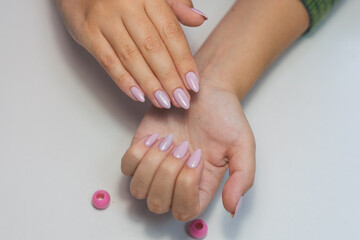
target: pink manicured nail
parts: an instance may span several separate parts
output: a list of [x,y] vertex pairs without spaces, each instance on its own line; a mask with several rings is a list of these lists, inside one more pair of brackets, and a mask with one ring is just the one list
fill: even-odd
[[187,82],[192,90],[195,92],[198,92],[199,90],[199,81],[195,73],[191,72],[188,72],[185,77]]
[[146,139],[144,145],[145,143],[145,146],[149,147],[153,145],[156,141],[158,139],[158,135],[159,134],[155,133],[153,134]]
[[171,134],[167,136],[166,136],[161,142],[158,147],[159,147],[159,150],[164,152],[168,150],[172,144],[173,139],[173,135]]
[[178,159],[180,159],[184,157],[188,150],[188,145],[189,145],[188,141],[184,141],[184,142],[177,146],[174,151],[173,154],[174,157]]
[[139,101],[141,102],[145,102],[145,98],[143,92],[142,94],[141,90],[136,87],[131,87],[130,92],[131,90],[132,95]]
[[192,154],[188,160],[187,162],[187,166],[190,168],[196,168],[199,164],[201,157],[201,149],[197,149],[196,151],[192,153]]
[[234,213],[232,214],[232,218],[236,217],[239,210],[241,206],[243,200],[243,196],[242,195],[238,202]]
[[177,88],[174,92],[174,97],[176,101],[181,107],[185,109],[189,109],[190,106],[189,99],[185,93],[181,88]]
[[161,90],[157,90],[155,93],[155,97],[158,103],[163,107],[167,109],[170,109],[171,105],[170,100],[166,93]]
[[205,14],[201,11],[195,8],[191,8],[192,11],[204,17],[206,21],[208,18],[206,15],[207,14]]

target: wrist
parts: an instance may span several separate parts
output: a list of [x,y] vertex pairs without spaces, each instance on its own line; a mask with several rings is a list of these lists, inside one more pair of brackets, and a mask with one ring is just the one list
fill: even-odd
[[195,56],[201,78],[202,84],[212,84],[226,89],[235,93],[240,99],[244,98],[247,93],[273,60],[305,31],[309,25],[309,17],[304,7],[300,1],[279,0],[279,1],[258,0],[256,1],[238,1],[220,23]]

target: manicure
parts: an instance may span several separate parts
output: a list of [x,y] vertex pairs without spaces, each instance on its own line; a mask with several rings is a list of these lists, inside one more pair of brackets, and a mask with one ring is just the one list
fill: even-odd
[[141,90],[136,87],[131,87],[130,92],[131,90],[132,95],[139,101],[141,102],[145,102],[145,97]]
[[171,134],[167,136],[161,141],[161,142],[158,147],[159,147],[159,150],[165,152],[169,149],[172,144],[173,139],[173,135]]
[[198,92],[199,90],[199,82],[198,78],[194,72],[188,72],[185,76],[185,78],[187,82],[190,87],[194,92]]
[[239,210],[241,206],[243,200],[243,196],[241,196],[241,198],[239,200],[235,209],[235,211],[232,215],[232,218],[236,217]]
[[187,166],[190,168],[195,168],[199,165],[201,157],[201,149],[197,149],[196,151],[192,153],[192,154],[188,160],[187,162]]
[[185,93],[181,88],[177,88],[174,92],[174,97],[176,101],[181,107],[185,109],[189,109],[190,106],[189,99]]
[[146,139],[144,145],[145,143],[145,146],[149,147],[153,145],[156,141],[158,139],[158,135],[159,134],[155,133],[153,134]]
[[158,103],[163,107],[167,109],[170,109],[171,105],[170,100],[166,93],[165,92],[161,90],[157,90],[155,93],[155,97]]
[[177,146],[174,151],[173,154],[174,157],[178,159],[182,159],[184,157],[188,150],[188,145],[189,145],[188,141],[184,141],[184,142]]
[[206,15],[207,14],[205,14],[201,11],[195,8],[191,8],[192,11],[204,17],[206,21],[208,18]]

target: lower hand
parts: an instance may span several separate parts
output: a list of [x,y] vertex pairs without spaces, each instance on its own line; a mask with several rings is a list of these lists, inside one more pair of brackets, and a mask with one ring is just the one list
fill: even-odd
[[[147,199],[147,204],[150,211],[160,214],[171,210],[174,217],[181,221],[186,221],[195,217],[204,211],[216,192],[224,175],[228,168],[230,176],[223,188],[223,205],[228,212],[234,214],[239,200],[253,184],[255,169],[255,141],[250,127],[237,97],[232,91],[204,79],[201,88],[203,89],[193,98],[192,107],[187,111],[179,110],[165,111],[153,108],[146,114],[137,131],[129,148],[122,159],[122,170],[125,175],[132,176],[130,191],[135,198],[142,199]],[[161,136],[165,136],[171,133],[174,137],[174,141],[169,144],[168,149],[158,150],[163,139],[158,139],[151,147],[145,146],[144,142],[152,133],[157,133]],[[179,151],[174,151],[180,143],[186,140],[189,142],[189,150],[185,153],[178,155]],[[192,151],[194,156],[194,149],[201,149],[202,153],[200,162],[191,166],[197,156],[190,157]],[[186,148],[186,143],[182,145],[182,149]],[[195,155],[200,154],[197,150]]]
[[58,6],[70,33],[76,41],[90,52],[104,68],[124,93],[134,100],[144,102],[144,93],[157,108],[170,108],[172,104],[177,107],[188,109],[190,105],[190,95],[188,90],[199,91],[199,83],[196,65],[184,34],[176,16],[185,24],[193,26],[201,25],[206,18],[191,8],[192,4],[190,0],[154,0],[150,1],[142,0],[110,0],[106,1],[96,0],[57,0]]

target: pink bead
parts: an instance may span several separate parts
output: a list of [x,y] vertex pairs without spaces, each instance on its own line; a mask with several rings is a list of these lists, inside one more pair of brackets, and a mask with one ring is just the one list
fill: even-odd
[[200,219],[196,219],[191,222],[189,226],[189,232],[192,237],[199,239],[199,238],[203,238],[206,236],[208,228],[206,222]]
[[92,201],[93,206],[98,209],[104,209],[109,206],[110,201],[110,197],[109,193],[104,190],[98,190],[93,194]]

